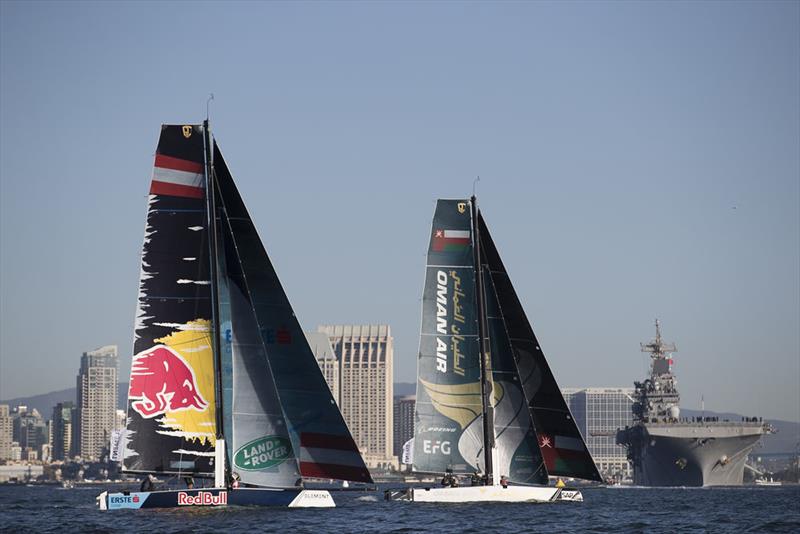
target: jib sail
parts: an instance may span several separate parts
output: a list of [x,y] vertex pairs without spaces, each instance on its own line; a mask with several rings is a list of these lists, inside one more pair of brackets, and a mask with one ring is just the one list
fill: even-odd
[[[269,452],[262,457],[272,462],[273,480],[282,485],[298,483],[301,476],[362,482],[372,482],[369,472],[333,398],[251,219],[219,150],[215,144],[214,164],[228,230],[240,271],[235,273],[227,266],[231,282],[231,305],[238,301],[249,325],[234,326],[233,331],[248,329],[241,336],[241,360],[234,360],[234,410],[260,406],[257,432],[249,428],[245,439],[242,428],[246,425],[243,412],[238,416],[234,412],[234,448],[233,469],[244,479],[244,456],[248,448],[257,451],[259,447]],[[252,390],[244,398],[238,390],[243,386]],[[279,402],[269,407],[273,397],[273,388]]]
[[602,481],[596,466],[574,421],[536,338],[525,313],[513,287],[483,218],[480,214],[479,219],[482,249],[496,295],[496,300],[513,354],[519,380],[523,390],[537,438],[539,449],[549,475],[580,478],[590,480]]
[[[495,478],[506,476],[510,482],[520,484],[547,484],[547,476],[526,400],[517,372],[514,356],[507,332],[505,323],[485,255],[483,254],[483,270],[491,364],[494,392],[493,424],[496,452],[493,470]],[[480,232],[481,250],[485,250],[488,233]]]
[[245,275],[227,207],[230,203],[222,191],[235,191],[235,185],[231,182],[221,153],[217,151],[214,160],[218,187],[219,229],[222,254],[219,264],[222,316],[228,319],[221,326],[223,362],[230,357],[230,370],[223,368],[223,383],[229,382],[223,410],[226,414],[225,431],[230,446],[228,452],[231,469],[242,483],[268,487],[294,487],[301,477],[297,460],[289,435],[286,421],[281,408],[253,305],[248,279]]

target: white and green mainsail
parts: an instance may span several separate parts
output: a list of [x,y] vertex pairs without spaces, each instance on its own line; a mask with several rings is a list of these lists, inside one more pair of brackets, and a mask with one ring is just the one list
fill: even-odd
[[502,475],[518,484],[546,484],[548,475],[568,476],[600,481],[596,467],[566,405],[513,288],[473,197],[467,200],[438,200],[432,225],[423,298],[418,374],[413,465],[414,471],[432,473],[482,473],[497,481]]

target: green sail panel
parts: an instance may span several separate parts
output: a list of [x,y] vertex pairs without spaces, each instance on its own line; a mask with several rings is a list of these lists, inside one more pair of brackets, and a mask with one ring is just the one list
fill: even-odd
[[[297,456],[292,445],[257,321],[255,316],[247,279],[243,272],[236,245],[237,239],[233,233],[227,212],[225,195],[218,195],[220,244],[223,252],[219,266],[219,284],[222,324],[223,382],[226,400],[224,408],[230,470],[245,484],[275,488],[297,486],[301,478]],[[215,160],[215,167],[223,164],[221,157]],[[236,186],[231,182],[227,188],[230,192]]]
[[146,230],[142,252],[140,282],[127,410],[127,429],[122,463],[124,471],[139,473],[212,475],[216,435],[214,369],[211,338],[211,296],[208,233],[208,214],[206,209],[203,129],[200,125],[163,125],[156,152],[148,206]]
[[[217,183],[224,201],[227,220],[234,243],[242,275],[247,283],[247,298],[250,303],[283,414],[292,449],[302,477],[336,479],[371,483],[372,479],[328,387],[253,223],[234,184],[229,171],[216,144],[214,156]],[[255,345],[254,340],[248,339],[248,343]]]
[[483,437],[479,355],[471,214],[469,200],[438,200],[432,224],[422,303],[422,319],[418,363],[413,470],[420,472],[442,473],[449,469],[456,473],[483,472]]
[[570,477],[598,481],[602,479],[582,436],[569,410],[536,338],[481,214],[479,214],[479,230],[481,237],[481,245],[492,281],[497,303],[513,353],[521,386],[525,396],[541,454],[549,475]]

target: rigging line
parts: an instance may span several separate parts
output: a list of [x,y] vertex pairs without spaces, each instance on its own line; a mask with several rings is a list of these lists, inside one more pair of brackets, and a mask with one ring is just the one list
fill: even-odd
[[214,101],[214,95],[213,93],[209,93],[210,96],[209,97],[206,104],[207,110],[206,117],[206,121],[209,121],[209,113],[210,103],[213,99]]
[[473,182],[472,192],[472,196],[476,196],[476,192],[477,184],[480,180],[480,176],[477,176],[475,180]]

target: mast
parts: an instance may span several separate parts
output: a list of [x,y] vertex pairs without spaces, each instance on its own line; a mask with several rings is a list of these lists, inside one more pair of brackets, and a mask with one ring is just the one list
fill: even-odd
[[204,135],[206,194],[208,222],[208,235],[210,264],[212,312],[212,342],[214,358],[215,378],[215,408],[216,430],[215,469],[215,487],[223,487],[228,479],[228,470],[225,451],[222,408],[223,402],[221,346],[220,337],[220,319],[218,277],[218,247],[217,240],[215,187],[213,173],[213,148],[208,117],[203,123]]
[[488,381],[488,371],[486,341],[486,315],[484,285],[482,270],[477,204],[476,196],[472,195],[471,200],[473,247],[473,256],[476,281],[476,291],[478,311],[478,324],[480,371],[481,403],[482,411],[484,462],[487,485],[492,485],[493,479],[492,453],[494,446],[494,438],[489,417],[489,399],[492,389]]

